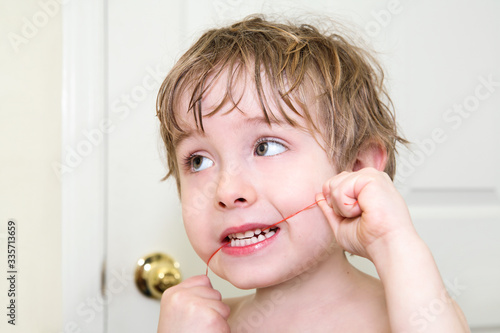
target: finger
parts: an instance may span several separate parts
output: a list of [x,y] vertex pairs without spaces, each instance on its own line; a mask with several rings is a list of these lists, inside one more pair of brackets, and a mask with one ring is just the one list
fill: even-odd
[[204,286],[212,288],[212,285],[210,279],[205,275],[196,275],[198,276],[193,276],[186,279],[179,285],[185,288],[189,288],[197,286]]
[[332,179],[330,186],[331,205],[337,215],[347,218],[355,218],[361,214],[361,207],[358,199],[359,189],[356,184],[359,177],[358,173],[344,173]]
[[209,300],[208,299],[207,304],[207,305],[215,311],[226,321],[229,317],[230,313],[230,309],[229,305],[226,304],[221,301]]
[[327,202],[331,207],[333,198],[332,197],[333,193],[342,181],[349,176],[349,172],[343,172],[331,178],[326,182],[323,185],[323,189],[322,187],[323,194]]
[[209,279],[205,275],[202,275],[189,278],[177,285],[169,288],[164,291],[162,298],[168,299],[172,297],[184,297],[184,295],[190,298],[194,296],[200,298],[211,299],[221,301],[222,297],[219,291],[214,289],[211,284]]
[[219,311],[215,309],[210,307],[206,307],[203,312],[199,312],[199,316],[195,319],[202,325],[195,330],[197,332],[209,332],[226,333],[230,333],[231,331],[227,321],[229,314],[226,316],[221,315]]
[[221,293],[217,290],[210,287],[202,286],[194,286],[196,287],[186,288],[185,291],[197,297],[208,299],[211,299],[221,301],[222,299]]
[[[204,307],[212,309],[217,312],[217,314],[227,320],[229,316],[230,312],[230,308],[227,304],[223,303],[221,295],[219,291],[205,286],[200,286],[189,289],[193,302],[201,304],[203,304],[203,308]],[[199,303],[200,301],[203,303]]]

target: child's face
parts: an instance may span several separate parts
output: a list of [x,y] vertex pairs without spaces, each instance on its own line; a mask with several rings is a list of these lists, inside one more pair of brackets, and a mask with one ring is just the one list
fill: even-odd
[[[224,113],[233,106],[229,102],[215,115],[203,118],[204,133],[196,129],[191,113],[177,112],[178,119],[189,134],[178,143],[176,148],[179,170],[184,223],[189,238],[196,252],[206,263],[214,251],[227,241],[232,234],[250,232],[263,228],[281,220],[315,201],[315,194],[321,192],[323,183],[337,173],[320,144],[307,132],[282,122],[269,125],[264,120],[259,101],[252,84],[239,80],[232,87],[237,97],[244,92],[237,109]],[[277,284],[308,268],[305,262],[314,263],[313,257],[319,257],[333,241],[333,233],[319,208],[315,206],[278,225],[274,235],[268,234],[263,240],[255,235],[256,244],[244,245],[246,241],[235,241],[238,245],[224,247],[210,262],[210,269],[239,288],[257,288]],[[220,102],[226,87],[226,77],[222,76],[209,90],[202,101],[205,115]],[[304,120],[290,112],[290,116],[304,126]],[[187,97],[181,103],[187,103]]]

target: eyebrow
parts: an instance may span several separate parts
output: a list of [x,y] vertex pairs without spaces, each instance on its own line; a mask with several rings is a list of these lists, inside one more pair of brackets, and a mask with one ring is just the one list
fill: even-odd
[[252,124],[259,125],[264,124],[268,126],[277,125],[282,125],[286,122],[275,120],[277,119],[271,118],[267,118],[263,116],[257,116],[259,117],[254,117],[245,119],[245,124]]
[[[267,119],[266,117],[262,116],[256,116],[258,117],[246,118],[242,124],[237,127],[242,127],[248,124],[254,125],[258,125],[265,124],[266,126],[279,125],[288,124],[287,122],[271,118]],[[182,142],[191,137],[197,134],[202,136],[206,136],[205,132],[198,129],[194,130],[190,130],[184,131],[179,134],[175,137],[173,141],[174,147],[178,147]]]
[[204,136],[204,132],[197,130],[187,130],[189,131],[184,131],[177,135],[176,136],[173,140],[173,146],[176,148],[184,141],[189,138],[195,135],[193,134],[195,133],[199,133]]

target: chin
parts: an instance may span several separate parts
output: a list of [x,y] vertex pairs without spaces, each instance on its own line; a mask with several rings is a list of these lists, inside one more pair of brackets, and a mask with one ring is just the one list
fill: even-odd
[[287,279],[279,279],[276,272],[269,271],[265,272],[257,270],[253,270],[249,271],[245,270],[240,270],[237,272],[233,271],[222,274],[214,273],[234,286],[239,289],[245,290],[263,288],[270,287],[280,283]]
[[238,281],[226,280],[229,282],[234,286],[239,289],[246,290],[263,288],[270,287],[274,285],[274,283],[268,283],[256,282],[255,280],[251,281]]

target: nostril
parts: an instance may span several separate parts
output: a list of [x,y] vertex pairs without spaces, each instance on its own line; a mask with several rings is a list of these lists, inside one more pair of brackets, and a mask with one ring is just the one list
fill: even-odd
[[[235,205],[242,204],[246,203],[248,201],[244,198],[239,198],[235,199],[233,204]],[[222,208],[227,208],[228,206],[227,204],[222,201],[219,201],[218,204],[219,207]]]

